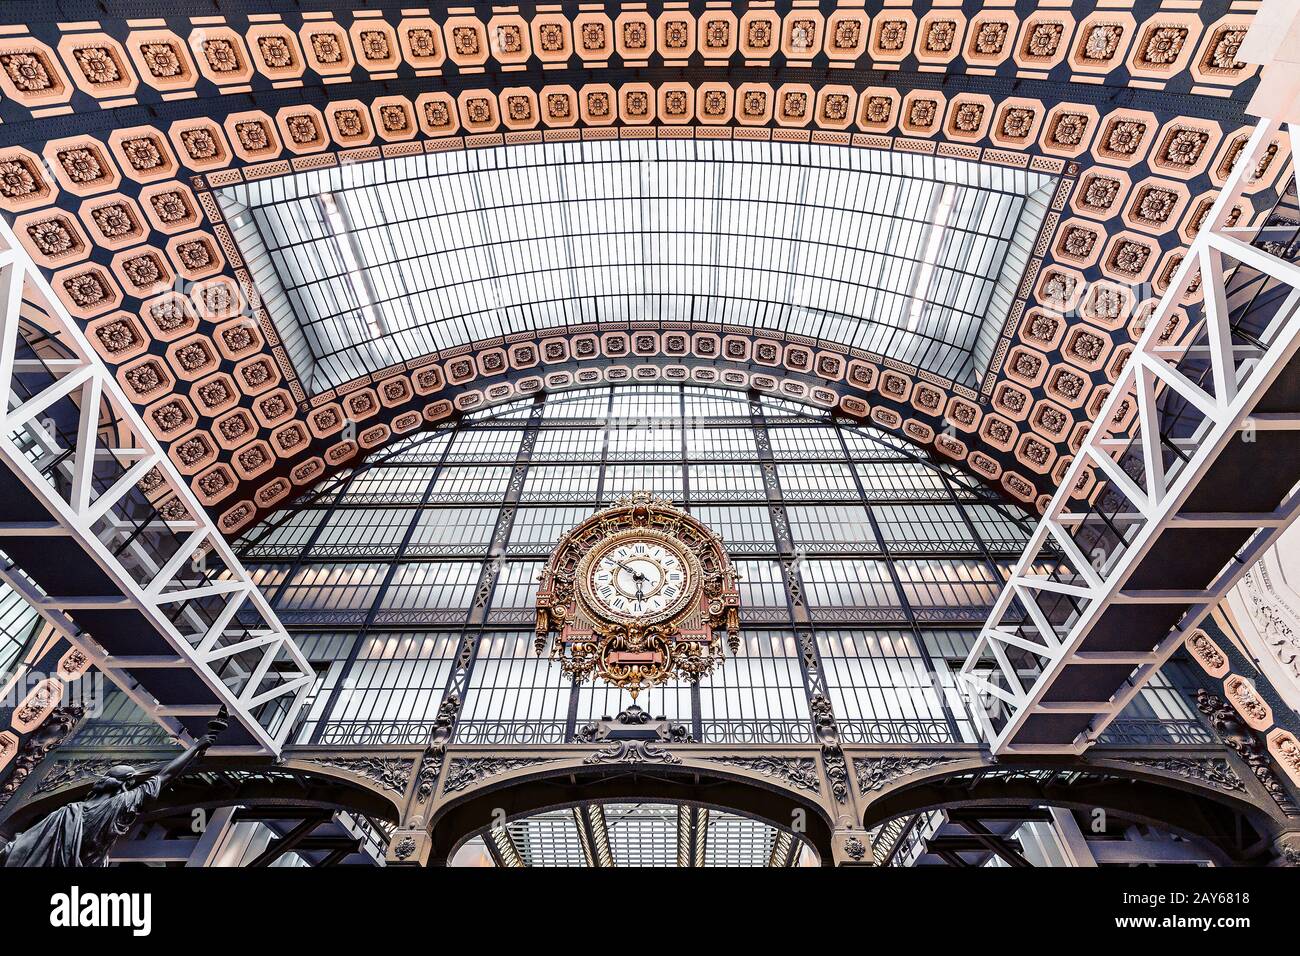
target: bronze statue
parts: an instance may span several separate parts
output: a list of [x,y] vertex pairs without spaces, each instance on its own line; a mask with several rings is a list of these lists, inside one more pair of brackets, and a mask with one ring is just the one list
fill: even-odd
[[186,772],[228,726],[228,713],[223,705],[217,715],[208,724],[208,733],[197,740],[195,745],[159,769],[147,768],[138,770],[128,764],[111,767],[93,786],[85,799],[62,806],[0,849],[0,867],[107,867],[108,854],[117,840],[128,832],[143,811],[169,783]]

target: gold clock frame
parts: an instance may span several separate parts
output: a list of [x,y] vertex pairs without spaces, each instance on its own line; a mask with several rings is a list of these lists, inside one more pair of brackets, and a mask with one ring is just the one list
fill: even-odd
[[[673,679],[697,680],[722,664],[724,635],[733,655],[739,651],[739,594],[736,574],[720,538],[693,516],[649,492],[637,492],[586,518],[562,537],[543,570],[538,592],[535,649],[541,655],[550,642],[551,656],[576,681],[598,678],[630,692],[634,700],[641,689]],[[589,593],[590,570],[596,555],[606,553],[612,540],[635,538],[658,539],[682,556],[692,582],[681,604],[645,617],[623,615],[601,606]]]
[[[619,531],[589,550],[580,561],[576,578],[578,594],[588,612],[593,616],[606,617],[625,625],[645,627],[661,624],[670,625],[690,612],[692,599],[698,600],[697,592],[701,584],[702,571],[699,559],[673,536],[661,530],[631,526]],[[661,611],[646,615],[628,615],[606,606],[592,592],[591,574],[598,559],[626,540],[657,541],[678,554],[688,575],[681,595],[668,607]]]

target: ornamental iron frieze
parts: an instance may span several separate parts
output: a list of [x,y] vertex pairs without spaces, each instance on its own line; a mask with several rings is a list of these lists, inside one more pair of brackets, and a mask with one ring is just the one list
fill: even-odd
[[603,742],[607,740],[624,738],[651,739],[677,743],[696,743],[684,725],[672,723],[662,716],[652,719],[648,713],[633,703],[613,718],[607,716],[594,723],[588,724],[576,732],[575,741],[581,743]]
[[537,757],[525,757],[507,758],[484,757],[480,758],[453,758],[449,763],[443,786],[444,793],[453,793],[460,792],[490,778],[517,770],[552,762],[557,758]]
[[816,794],[820,792],[820,782],[815,759],[808,757],[783,757],[764,755],[757,756],[724,756],[706,758],[711,762],[717,763],[754,773],[778,781],[791,788]]
[[445,752],[445,745],[441,744],[430,745],[421,761],[420,768],[417,774],[417,784],[415,796],[417,805],[422,805],[426,804],[436,788],[437,780],[440,773]]
[[407,758],[389,757],[322,757],[309,759],[309,763],[359,776],[368,780],[382,788],[400,796],[404,794],[415,762]]
[[821,745],[822,762],[834,796],[839,803],[847,803],[849,795],[849,776],[845,757],[840,745],[838,728],[829,699],[820,693],[812,696],[810,706],[816,732]]
[[107,773],[118,761],[105,758],[82,758],[84,759],[61,760],[54,763],[49,773],[45,775],[35,789],[36,794],[50,793],[82,782],[100,777]]
[[399,861],[405,861],[414,853],[417,848],[416,840],[408,834],[402,837],[394,844],[393,853]]
[[1221,698],[1202,688],[1197,691],[1196,700],[1198,710],[1208,718],[1216,733],[1225,744],[1239,755],[1282,811],[1289,816],[1300,815],[1300,810],[1292,799],[1285,785],[1275,772],[1268,756],[1267,746],[1238,716],[1231,706]]
[[1273,848],[1275,856],[1270,865],[1284,867],[1300,867],[1300,832],[1292,831],[1285,831],[1275,839]]
[[460,707],[460,696],[453,691],[446,696],[440,705],[435,721],[430,743],[420,762],[420,766],[417,772],[415,798],[417,806],[423,806],[433,796],[446,753],[447,745],[453,734]]
[[116,762],[111,759],[82,758],[78,759],[57,761],[37,786],[35,792],[41,794],[52,792],[74,785],[85,780],[96,778],[105,774]]
[[673,680],[698,680],[723,662],[723,631],[733,654],[739,651],[739,595],[735,573],[720,539],[697,519],[663,499],[638,491],[584,520],[561,539],[543,571],[537,601],[535,650],[540,655],[550,643],[550,656],[577,682],[598,678],[637,697],[641,689]]
[[588,765],[607,764],[680,764],[681,760],[665,748],[658,746],[648,740],[613,740],[607,746],[587,756],[583,762]]
[[[84,709],[79,706],[64,706],[54,708],[44,720],[18,748],[13,768],[8,777],[0,787],[0,809],[4,806],[30,775],[37,770],[43,760],[57,748],[74,730],[84,715]],[[66,780],[49,787],[45,786],[51,777],[59,773],[61,761],[42,780],[37,789],[38,793],[74,781]]]
[[859,862],[865,858],[867,851],[866,845],[860,839],[855,836],[851,836],[846,838],[843,844],[844,853],[853,861]]
[[1174,775],[1199,784],[1207,785],[1216,789],[1231,792],[1246,793],[1246,786],[1225,758],[1188,758],[1174,757],[1152,758],[1125,758],[1125,762]]
[[606,742],[606,746],[584,758],[584,763],[590,765],[609,763],[649,763],[680,764],[681,760],[658,743],[694,743],[693,739],[683,724],[675,724],[662,717],[651,719],[649,714],[633,703],[614,718],[605,718],[580,730],[575,738],[578,743]]
[[879,758],[865,757],[854,757],[853,763],[860,793],[865,795],[871,792],[881,790],[898,778],[928,770],[953,761],[951,757],[888,756]]

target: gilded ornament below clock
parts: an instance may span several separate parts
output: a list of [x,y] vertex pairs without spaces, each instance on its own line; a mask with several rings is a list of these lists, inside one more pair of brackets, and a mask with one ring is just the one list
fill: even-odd
[[677,678],[691,681],[712,671],[722,660],[721,634],[726,631],[733,654],[739,650],[738,595],[735,573],[719,538],[691,515],[646,492],[636,492],[586,519],[562,538],[543,571],[537,601],[537,654],[544,650],[552,632],[559,632],[550,652],[565,672],[581,682],[594,676],[630,692],[634,700],[642,688]]

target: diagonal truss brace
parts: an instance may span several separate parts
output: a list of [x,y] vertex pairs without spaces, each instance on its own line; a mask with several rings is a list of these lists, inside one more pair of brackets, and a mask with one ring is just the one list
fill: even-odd
[[[1300,511],[1300,494],[1293,493],[1272,514],[1180,514],[1180,509],[1219,455],[1244,428],[1300,429],[1300,419],[1250,414],[1300,346],[1300,267],[1234,236],[1224,223],[1234,203],[1243,198],[1257,155],[1281,127],[1271,119],[1259,123],[1125,367],[1047,507],[962,668],[961,676],[984,734],[995,754],[1084,752],[1178,646]],[[1125,589],[1125,583],[1163,531],[1172,528],[1242,528],[1256,534],[1204,591],[1150,591]],[[1083,515],[1071,510],[1072,493],[1090,470],[1126,498],[1131,510],[1113,517],[1134,529],[1123,550],[1110,557],[1083,555],[1071,533]],[[1188,609],[1170,633],[1152,635],[1150,649],[1142,652],[1085,652],[1079,648],[1107,608],[1118,602],[1178,604]],[[1234,262],[1289,290],[1262,339],[1266,347],[1233,345],[1224,273]],[[1044,699],[1067,666],[1132,664],[1134,669],[1107,702]],[[1170,474],[1166,474],[1159,399],[1173,392],[1204,417],[1194,440],[1179,440],[1188,457]],[[1203,291],[1204,344],[1189,349],[1158,342],[1157,334],[1199,277]],[[1031,716],[1056,713],[1093,714],[1087,730],[1069,739],[1027,742],[1019,738]],[[1064,623],[1050,623],[1034,596],[1047,592],[1074,597],[1081,609]],[[1209,365],[1208,390],[1191,380],[1172,364],[1193,351]],[[1135,438],[1113,433],[1117,408],[1128,398],[1136,402]],[[1112,455],[1139,442],[1142,475],[1129,475]],[[996,726],[980,700],[1001,702],[1006,720]],[[1071,570],[1065,577],[1040,574],[1037,569],[1063,560]],[[1026,674],[1011,662],[1028,651],[1037,666]]]
[[[72,540],[111,582],[116,594],[62,596],[16,567],[0,568],[0,576],[31,603],[40,614],[170,733],[183,734],[181,718],[209,716],[223,703],[253,742],[242,751],[277,754],[294,725],[313,680],[312,668],[123,392],[6,223],[0,222],[0,445],[0,462],[44,508],[48,519],[0,524],[0,550],[32,535]],[[167,653],[127,656],[112,653],[112,634],[88,634],[77,623],[78,609],[134,610],[157,632]],[[136,673],[147,668],[189,669],[208,690],[192,703],[161,703],[144,689]],[[175,500],[181,508],[166,515],[156,509],[143,526],[125,507],[129,498],[138,507],[141,483],[147,476],[160,479],[151,501]],[[44,345],[57,354],[33,358],[21,353],[23,320],[48,335]],[[55,409],[76,411],[76,432],[63,437],[47,417]],[[136,538],[153,530],[151,541],[170,543],[170,555],[142,546]],[[18,382],[35,371],[49,379],[34,393]],[[96,480],[107,464],[118,469],[97,494]],[[217,570],[209,575],[193,573],[196,562],[211,561]],[[40,311],[24,316],[25,300]]]

